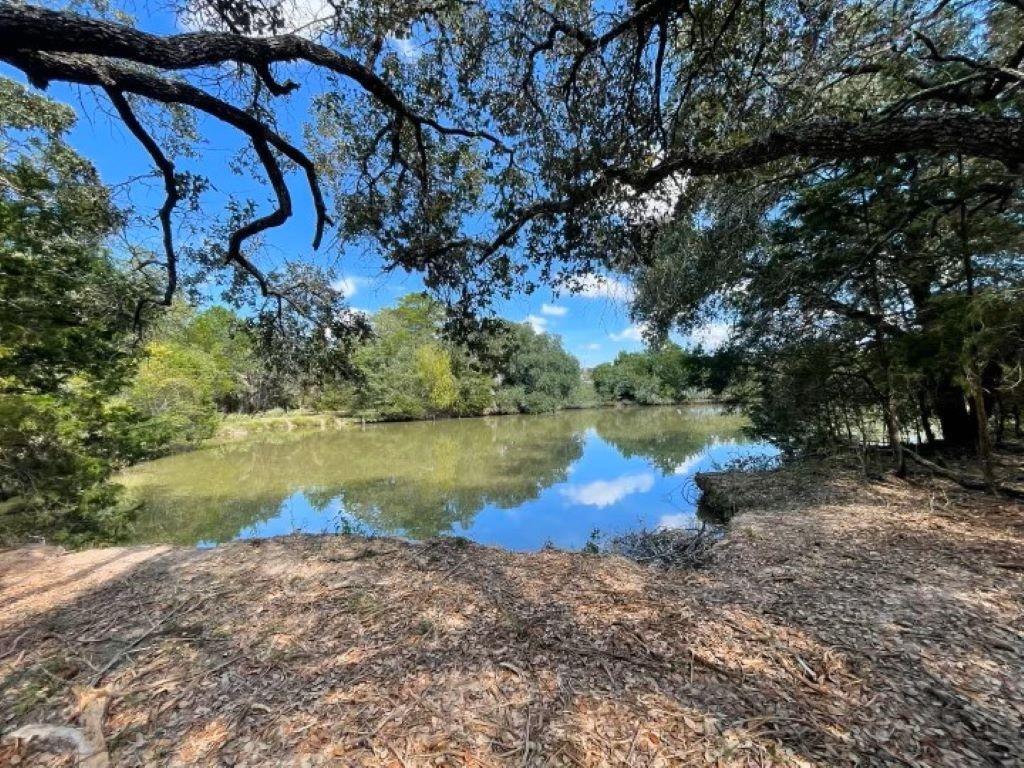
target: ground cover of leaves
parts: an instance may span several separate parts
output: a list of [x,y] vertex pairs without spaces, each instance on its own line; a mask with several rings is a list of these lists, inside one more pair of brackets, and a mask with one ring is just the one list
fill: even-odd
[[548,551],[522,555],[450,540],[419,544],[352,537],[293,537],[212,549],[118,548],[69,553],[38,546],[0,553],[0,735],[32,723],[82,728],[89,719],[100,731],[100,752],[77,756],[50,742],[8,738],[0,750],[0,765],[20,765],[335,766],[1023,765],[1024,742],[1024,506],[922,478],[867,481],[837,469],[816,473],[806,468],[718,478],[744,505],[706,569],[658,570],[617,557]]

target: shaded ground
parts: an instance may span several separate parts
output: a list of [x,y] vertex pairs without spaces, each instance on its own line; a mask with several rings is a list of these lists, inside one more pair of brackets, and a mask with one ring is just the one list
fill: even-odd
[[[99,695],[106,707],[100,722],[113,765],[477,765],[1022,765],[1024,707],[1024,507],[923,480],[866,483],[846,473],[809,474],[803,469],[719,481],[742,484],[758,509],[741,512],[708,568],[696,572],[651,570],[622,559],[552,552],[516,554],[450,541],[415,545],[380,539],[294,537],[204,551],[158,548],[109,549],[62,555],[44,547],[0,553],[0,733],[31,722],[82,725],[77,711]],[[0,764],[71,764],[72,757],[11,744],[0,748]]]

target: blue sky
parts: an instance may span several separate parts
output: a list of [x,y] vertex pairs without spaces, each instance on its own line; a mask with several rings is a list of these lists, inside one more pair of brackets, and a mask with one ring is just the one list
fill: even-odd
[[[628,310],[631,287],[623,278],[611,276],[589,280],[576,296],[543,288],[528,296],[518,296],[495,305],[495,312],[512,320],[530,323],[537,330],[561,335],[566,349],[588,367],[614,358],[618,352],[642,349],[641,329],[629,321]],[[110,113],[106,102],[84,90],[55,83],[47,94],[74,107],[80,117],[70,137],[72,145],[95,163],[105,183],[116,186],[120,202],[133,207],[142,220],[127,233],[130,240],[159,251],[156,212],[162,200],[162,185],[156,178],[136,179],[152,172],[151,160],[134,138]],[[417,274],[383,273],[380,257],[355,245],[341,248],[327,244],[315,253],[310,246],[314,221],[310,200],[301,178],[289,178],[295,209],[294,217],[284,226],[270,232],[256,260],[265,269],[285,261],[309,260],[334,270],[351,306],[369,313],[394,303],[402,294],[423,289]],[[243,144],[238,134],[213,120],[200,118],[198,127],[201,138],[196,159],[180,162],[178,167],[208,176],[215,188],[203,197],[203,208],[220,213],[232,195],[263,202],[269,199],[269,189],[260,179],[233,174],[228,165]],[[277,100],[278,118],[283,133],[299,139],[308,96],[317,87],[312,83],[291,96]],[[139,27],[148,31],[165,32],[175,31],[175,19],[165,14],[140,18]],[[700,337],[711,346],[720,339],[724,328],[712,327]],[[23,82],[24,78],[16,71],[0,63],[0,73]],[[392,41],[398,50],[408,52],[408,41]]]

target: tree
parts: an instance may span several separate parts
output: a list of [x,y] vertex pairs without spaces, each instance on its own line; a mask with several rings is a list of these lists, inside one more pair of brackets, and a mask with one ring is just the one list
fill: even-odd
[[[916,433],[931,443],[939,431],[947,447],[964,449],[988,440],[987,412],[1017,358],[1005,345],[997,352],[982,341],[982,328],[997,327],[1007,340],[1019,337],[1006,307],[1022,287],[1022,197],[1018,180],[1001,176],[998,168],[984,161],[934,160],[905,155],[897,163],[861,162],[825,167],[802,179],[781,181],[762,199],[736,188],[694,190],[699,207],[664,224],[649,264],[640,270],[638,311],[659,328],[691,327],[712,312],[725,313],[737,321],[741,347],[760,370],[761,389],[753,405],[756,424],[782,441],[799,444],[878,440],[872,425],[883,425],[898,468],[902,467],[902,444]],[[970,307],[994,313],[984,321]]]
[[[631,2],[379,3],[339,7],[298,34],[290,34],[281,4],[193,2],[182,10],[201,31],[170,35],[150,34],[113,19],[8,2],[0,5],[0,58],[41,87],[60,80],[100,91],[152,158],[167,190],[159,221],[164,235],[165,303],[173,294],[178,268],[171,219],[188,188],[167,142],[147,127],[149,106],[160,105],[204,115],[235,128],[251,148],[251,161],[267,179],[277,203],[266,215],[241,205],[217,256],[252,279],[263,296],[289,304],[303,288],[260,270],[251,248],[253,238],[290,218],[293,206],[285,172],[293,165],[305,177],[316,211],[313,245],[318,246],[335,210],[343,239],[370,238],[395,266],[423,271],[428,284],[468,311],[512,284],[531,284],[515,245],[548,276],[568,281],[600,264],[628,266],[644,255],[651,209],[671,207],[682,180],[782,172],[797,176],[825,164],[914,153],[940,160],[958,155],[995,161],[1015,175],[1024,161],[1024,122],[1020,115],[1023,11],[1017,0],[976,0],[958,5],[921,0],[875,9],[853,2]],[[299,65],[319,69],[330,87],[315,97],[309,153],[282,134],[273,119],[274,106],[300,86],[274,70],[300,71]],[[386,40],[398,36],[424,40],[414,61],[388,53]]]
[[372,411],[385,418],[421,418],[432,415],[444,415],[453,411],[457,388],[452,371],[452,357],[442,342],[443,311],[439,304],[423,294],[411,294],[402,298],[396,307],[383,310],[373,319],[373,338],[354,352],[354,365],[359,378],[357,398],[361,408]]
[[415,363],[417,378],[424,391],[427,406],[434,412],[441,413],[451,412],[458,402],[458,385],[452,370],[452,362],[448,352],[439,346],[427,343],[415,349]]
[[642,404],[664,404],[683,401],[692,396],[705,397],[709,394],[715,397],[722,397],[728,387],[740,380],[739,363],[735,351],[726,349],[712,353],[704,352],[701,348],[686,351],[673,342],[663,341],[642,352],[633,353],[621,352],[614,361],[596,366],[592,373],[595,389],[601,398],[608,401],[626,401]]
[[402,298],[395,307],[384,309],[372,318],[373,337],[354,352],[353,400],[366,413],[391,419],[478,415],[489,413],[527,413],[552,412],[570,404],[580,382],[579,362],[562,348],[561,341],[555,336],[535,333],[529,326],[496,319],[476,328],[472,337],[453,336],[446,323],[444,305],[424,294],[411,294]]
[[0,526],[8,531],[24,526],[35,531],[54,531],[73,539],[104,530],[108,535],[123,530],[123,519],[112,512],[115,497],[106,479],[122,448],[121,422],[132,415],[111,411],[109,400],[131,375],[135,360],[130,344],[134,305],[142,288],[120,269],[103,244],[117,222],[117,213],[92,167],[67,146],[64,137],[74,118],[71,111],[0,77],[0,468]]
[[212,436],[218,423],[217,400],[232,394],[234,384],[228,372],[219,367],[216,360],[200,348],[173,342],[157,342],[147,345],[144,358],[125,396],[125,402],[145,418],[138,426],[138,442],[143,449],[151,452],[165,445],[176,442],[196,442]]
[[328,276],[316,269],[293,263],[282,274],[290,284],[303,286],[303,291],[293,296],[293,301],[282,308],[262,311],[245,321],[246,333],[251,341],[256,363],[246,376],[247,396],[241,410],[258,411],[276,407],[287,408],[315,404],[328,392],[348,383],[354,375],[352,356],[355,349],[367,338],[370,329],[365,315],[346,308],[342,294],[331,285]]
[[500,412],[523,413],[551,412],[563,407],[570,402],[580,383],[580,367],[578,361],[563,348],[559,337],[545,333],[536,333],[530,325],[500,321],[492,324],[486,332],[484,366],[498,383],[496,392],[497,408]]
[[645,405],[664,404],[672,401],[672,395],[667,384],[656,374],[653,356],[647,353],[634,353],[620,352],[614,361],[596,366],[592,373],[595,389],[600,397],[609,401],[627,401]]

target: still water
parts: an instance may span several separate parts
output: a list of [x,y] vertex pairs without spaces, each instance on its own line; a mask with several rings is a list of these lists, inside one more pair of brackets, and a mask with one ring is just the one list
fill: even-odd
[[134,467],[119,479],[143,505],[137,525],[138,541],[209,545],[234,539],[268,537],[296,532],[319,533],[353,531],[421,538],[451,534],[515,550],[536,550],[549,543],[561,548],[580,549],[596,529],[603,537],[641,528],[693,525],[698,494],[691,477],[740,457],[775,455],[775,448],[743,438],[741,419],[710,407],[579,410],[544,416],[518,416],[354,426],[335,430],[275,434],[175,455]]

